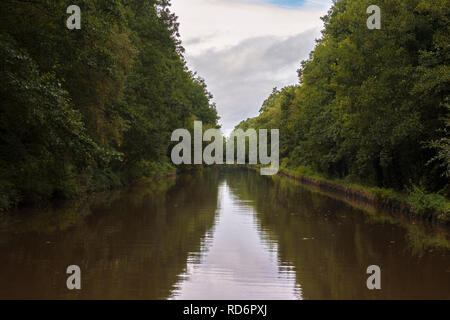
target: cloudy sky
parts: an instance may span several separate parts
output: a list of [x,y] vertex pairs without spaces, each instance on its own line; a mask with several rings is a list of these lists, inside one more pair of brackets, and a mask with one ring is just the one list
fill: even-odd
[[172,10],[179,16],[181,38],[186,51],[185,56],[191,70],[197,71],[200,76],[206,80],[209,91],[213,94],[221,120],[222,130],[227,135],[240,121],[257,115],[262,103],[271,92],[273,87],[281,87],[298,82],[296,70],[314,47],[314,40],[320,37],[322,23],[320,19],[331,6],[333,0],[172,0]]

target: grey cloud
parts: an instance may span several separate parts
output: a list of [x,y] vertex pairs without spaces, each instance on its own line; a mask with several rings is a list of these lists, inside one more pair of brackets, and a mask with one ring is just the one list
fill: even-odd
[[197,37],[183,41],[183,45],[187,46],[191,45],[195,45],[203,42],[215,37],[218,34],[213,34],[215,33],[201,37]]
[[315,44],[315,39],[320,36],[320,29],[313,29],[285,39],[274,37],[260,37],[248,39],[233,47],[217,51],[208,51],[196,56],[187,56],[188,63],[192,69],[196,70],[201,77],[205,78],[209,91],[213,94],[221,120],[223,130],[226,134],[240,121],[257,115],[262,103],[270,93],[273,87],[281,87],[298,82],[296,71],[300,65],[300,61],[306,59]]

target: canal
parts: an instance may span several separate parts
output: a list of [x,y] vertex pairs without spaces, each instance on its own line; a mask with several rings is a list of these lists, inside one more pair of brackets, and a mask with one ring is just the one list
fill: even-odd
[[[433,299],[450,299],[450,247],[448,230],[370,209],[358,204],[346,202],[304,187],[288,178],[261,176],[252,170],[215,168],[180,175],[126,190],[95,194],[85,199],[11,212],[0,217],[0,298],[67,299]],[[66,267],[77,264],[81,270],[81,290],[68,290],[66,286]],[[381,269],[381,290],[368,290],[366,268],[377,264]]]

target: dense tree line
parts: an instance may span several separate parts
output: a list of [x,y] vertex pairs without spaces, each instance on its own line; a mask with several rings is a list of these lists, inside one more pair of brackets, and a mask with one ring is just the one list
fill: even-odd
[[81,0],[75,1],[82,11],[81,30],[69,30],[66,26],[67,8],[73,2],[62,0],[2,0],[0,4],[0,102],[0,209],[8,208],[25,201],[36,201],[57,196],[69,197],[80,192],[108,188],[125,183],[137,177],[167,170],[170,135],[175,128],[192,126],[193,119],[197,119],[210,126],[216,126],[218,117],[205,83],[187,68],[179,38],[176,16],[171,12],[169,0]]
[[448,178],[450,174],[450,151],[448,129],[449,119],[450,41],[450,0],[381,0],[376,2],[382,12],[382,25],[380,30],[369,30],[366,26],[366,9],[374,1],[366,0],[337,0],[323,20],[325,25],[321,38],[307,60],[303,61],[299,70],[299,85],[274,90],[262,106],[259,116],[242,122],[238,128],[280,128],[280,153],[285,167],[302,167],[330,178],[337,178],[363,184],[400,190],[416,185],[430,192],[442,192],[448,195]]

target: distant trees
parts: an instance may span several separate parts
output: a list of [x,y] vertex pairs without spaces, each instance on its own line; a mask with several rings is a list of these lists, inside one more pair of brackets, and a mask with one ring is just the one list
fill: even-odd
[[81,191],[108,188],[149,173],[148,169],[168,160],[170,132],[195,118],[216,127],[218,116],[204,82],[187,69],[178,33],[178,24],[167,0],[80,0],[76,2],[82,11],[81,30],[69,30],[66,26],[68,0],[23,1],[6,0],[0,2],[0,102],[0,210],[21,202],[45,199],[55,196],[69,197]]
[[449,36],[450,0],[381,0],[376,3],[382,10],[382,25],[380,30],[369,30],[366,25],[366,9],[372,1],[337,0],[323,20],[325,24],[322,37],[308,59],[302,63],[299,73],[300,85],[274,91],[264,103],[259,117],[242,122],[238,127],[271,128],[280,128],[280,153],[284,158],[284,166],[306,166],[329,177],[344,178],[365,184],[402,189],[411,184],[417,184],[430,191],[437,191],[448,185],[448,168],[450,164],[448,153],[448,133],[449,99],[450,57]]

